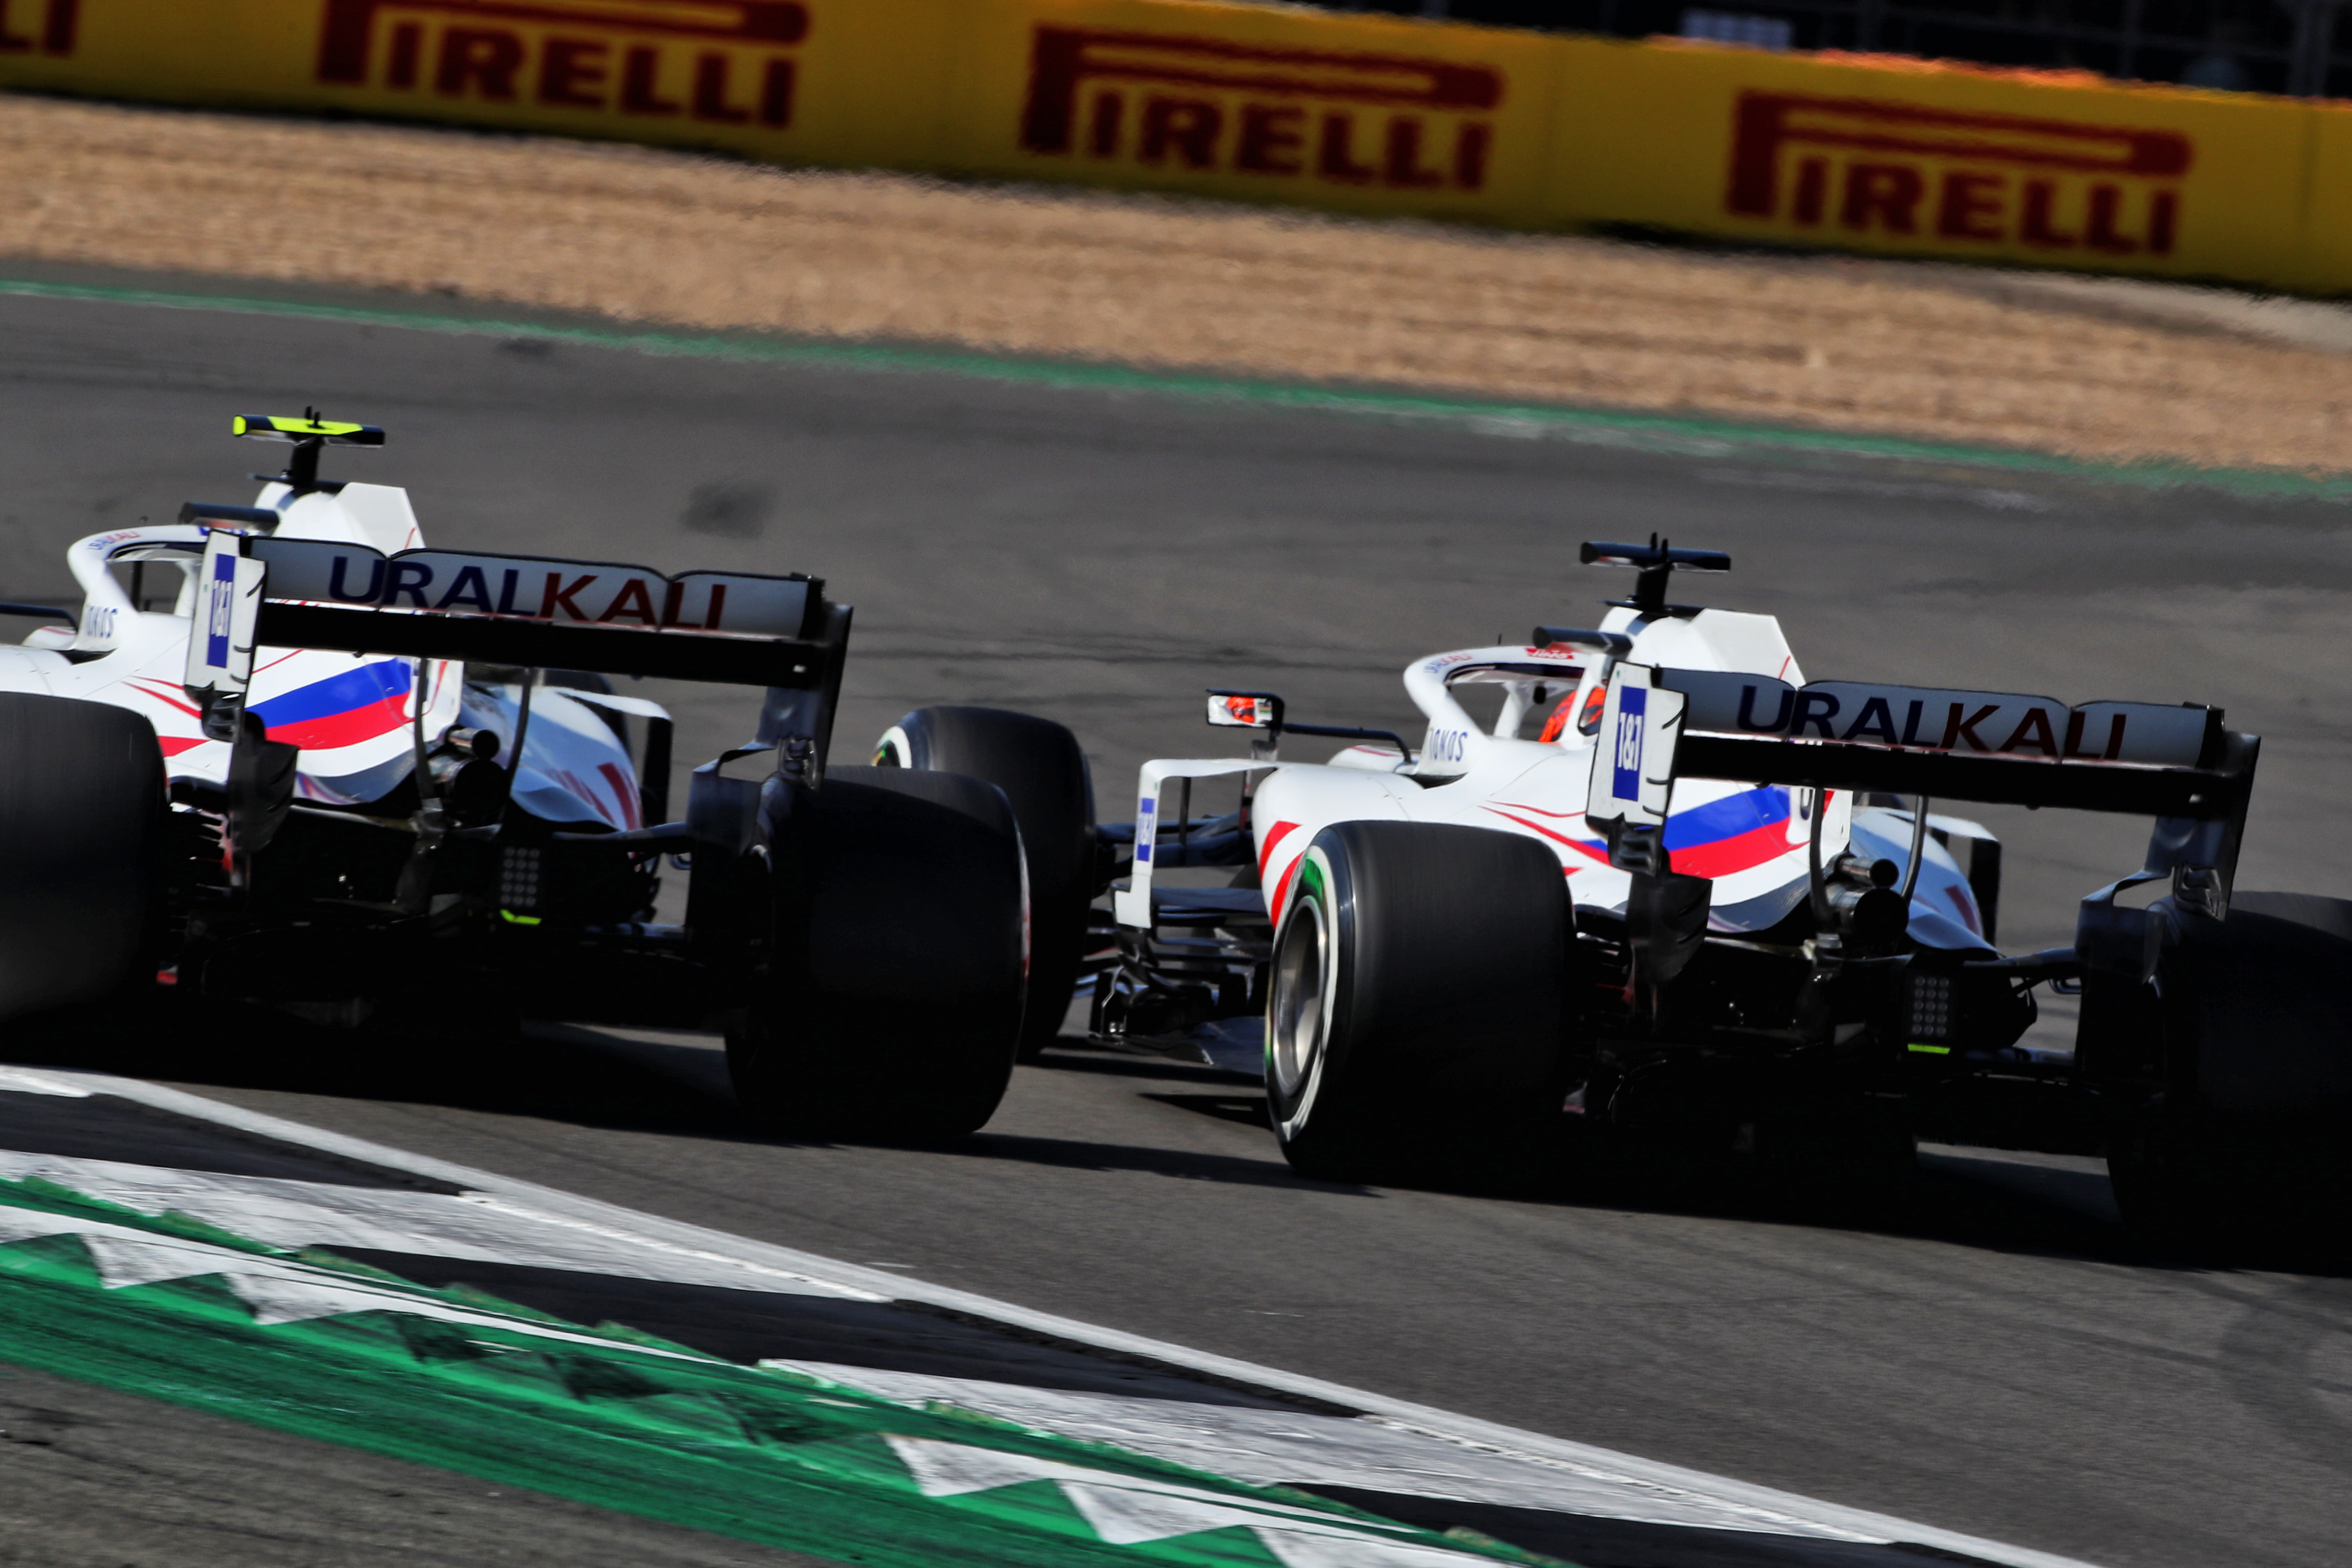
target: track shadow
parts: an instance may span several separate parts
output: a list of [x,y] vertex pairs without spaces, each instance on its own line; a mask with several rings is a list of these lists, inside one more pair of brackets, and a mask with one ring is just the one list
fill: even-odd
[[[2352,1273],[2352,1247],[2243,1235],[2204,1248],[2159,1245],[2126,1228],[2099,1162],[1927,1144],[1904,1179],[1890,1188],[1872,1189],[1831,1176],[1741,1169],[1736,1162],[1676,1164],[1672,1152],[1650,1148],[1597,1156],[1591,1149],[1559,1149],[1540,1170],[1513,1177],[1400,1179],[1381,1186],[1582,1208],[1711,1217],[1931,1239],[1997,1252],[2193,1270],[2258,1268],[2323,1276]],[[1265,1097],[1235,1089],[1221,1092],[1145,1092],[1139,1098],[1219,1121],[1262,1130],[1267,1125]]]
[[1260,1083],[1260,1075],[1238,1073],[1206,1064],[1156,1053],[1112,1051],[1076,1037],[1065,1037],[1058,1047],[1043,1056],[1035,1065],[1056,1071],[1103,1076],[1177,1080],[1207,1084],[1242,1086]]
[[1928,1145],[1892,1188],[1845,1188],[1821,1175],[1792,1181],[1752,1173],[1710,1172],[1708,1180],[1650,1184],[1589,1175],[1578,1196],[1623,1206],[1928,1239],[1993,1252],[2188,1271],[2259,1270],[2335,1277],[2352,1275],[2352,1220],[2339,1202],[2333,1210],[2250,1204],[2230,1231],[2194,1242],[2155,1238],[2126,1225],[2101,1161],[2015,1153],[1993,1149]]
[[1262,1131],[1268,1127],[1268,1111],[1265,1095],[1242,1092],[1221,1093],[1145,1093],[1139,1098]]
[[[581,1028],[535,1026],[525,1033],[346,1031],[312,1026],[271,1011],[227,1007],[176,1016],[167,1028],[95,1026],[89,1019],[51,1018],[0,1034],[0,1060],[204,1086],[263,1089],[527,1117],[582,1127],[782,1148],[830,1147],[835,1141],[797,1138],[761,1128],[736,1108],[721,1052],[710,1046],[664,1042]],[[930,1149],[940,1158],[1008,1162],[1076,1170],[1138,1172],[1187,1180],[1370,1194],[1368,1189],[1307,1180],[1291,1173],[1269,1142],[1264,1159],[1138,1145],[983,1131]],[[1213,1070],[1144,1059],[1135,1064],[1151,1077],[1223,1082]],[[860,1145],[892,1147],[888,1139],[860,1138]]]
[[[1931,1237],[1975,1246],[2084,1258],[2146,1261],[2150,1250],[2124,1228],[2104,1173],[2090,1161],[2043,1162],[1995,1151],[1926,1148],[1907,1185],[1892,1194],[1778,1177],[1720,1162],[1703,1169],[1680,1163],[1672,1151],[1645,1150],[1606,1161],[1562,1149],[1541,1171],[1519,1177],[1449,1180],[1438,1175],[1396,1181],[1394,1186],[1561,1205],[1748,1218],[1759,1221]],[[1115,1054],[1072,1037],[1044,1064],[1061,1069],[1197,1085],[1193,1089],[1139,1089],[1139,1098],[1218,1121],[1262,1131],[1268,1127],[1265,1100],[1249,1076],[1133,1051]]]
[[[709,1047],[561,1028],[496,1035],[455,1023],[442,1031],[347,1031],[320,1027],[258,1009],[216,1008],[152,1027],[57,1016],[0,1032],[0,1059],[206,1086],[254,1089],[522,1116],[588,1128],[781,1148],[829,1147],[827,1141],[783,1136],[751,1122],[735,1108],[720,1052]],[[2227,1250],[2155,1247],[2121,1225],[2097,1169],[2037,1165],[1984,1152],[1931,1150],[1898,1194],[1774,1181],[1717,1168],[1695,1173],[1637,1161],[1612,1164],[1566,1156],[1524,1178],[1360,1184],[1315,1181],[1290,1171],[1267,1135],[1263,1159],[1171,1148],[983,1131],[935,1150],[939,1157],[1107,1172],[1129,1172],[1253,1187],[1379,1196],[1409,1187],[1578,1208],[1691,1215],[1934,1239],[1992,1251],[2187,1269],[2258,1267],[2320,1276],[2352,1274],[2352,1248],[2236,1238]],[[1237,1126],[1265,1127],[1264,1102],[1237,1074],[1166,1058],[1104,1053],[1073,1038],[1039,1065],[1050,1070],[1134,1079],[1140,1098]]]
[[2253,1269],[2333,1276],[2352,1273],[2352,1248],[2335,1233],[2283,1232],[2254,1216],[2236,1234],[2195,1246],[2158,1241],[2127,1226],[2117,1210],[2108,1179],[2093,1161],[2053,1166],[1998,1150],[1924,1148],[1907,1179],[1891,1189],[1843,1189],[1819,1179],[1791,1181],[1746,1173],[1710,1172],[1703,1179],[1664,1181],[1621,1173],[1587,1171],[1545,1195],[1551,1201],[1649,1212],[1710,1215],[1771,1224],[1933,1240],[1995,1253],[2188,1271]]
[[0,1061],[104,1072],[204,1088],[245,1089],[529,1117],[592,1128],[763,1143],[788,1143],[753,1125],[735,1107],[720,1052],[690,1046],[604,1037],[582,1029],[523,1033],[482,1028],[456,1018],[444,1029],[341,1029],[315,1026],[264,1009],[223,1005],[172,1012],[157,1019],[47,1017],[0,1031]]
[[1378,1189],[1351,1184],[1317,1180],[1294,1173],[1271,1148],[1264,1160],[1129,1145],[982,1132],[942,1151],[952,1157],[1013,1161],[1069,1169],[1139,1173],[1234,1184],[1378,1197]]

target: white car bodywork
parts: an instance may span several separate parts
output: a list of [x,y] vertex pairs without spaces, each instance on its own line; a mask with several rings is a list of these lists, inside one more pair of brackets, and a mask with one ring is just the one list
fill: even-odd
[[[132,527],[89,536],[70,546],[68,562],[85,597],[75,628],[42,626],[17,646],[0,646],[0,689],[104,702],[140,713],[153,724],[170,773],[222,782],[232,747],[202,732],[200,710],[183,686],[206,528],[199,522]],[[247,709],[261,718],[270,739],[299,745],[297,798],[329,805],[361,805],[384,797],[411,777],[420,733],[428,747],[457,726],[511,738],[519,728],[520,687],[469,681],[457,661],[266,647],[256,650]],[[516,805],[550,822],[625,830],[644,826],[633,760],[596,708],[657,712],[643,701],[542,687],[532,692],[522,763],[511,795]],[[271,536],[362,545],[387,554],[421,546],[424,539],[404,489],[356,483],[296,495],[282,482],[262,489],[255,506],[278,514]],[[176,597],[169,610],[141,608],[117,574],[133,566],[179,574]]]
[[[1622,910],[1631,879],[1611,865],[1606,841],[1585,819],[1596,740],[1574,721],[1597,706],[1613,662],[1760,675],[1799,685],[1804,679],[1774,616],[1714,609],[1648,616],[1624,606],[1611,610],[1599,630],[1631,637],[1631,649],[1612,656],[1577,647],[1488,647],[1419,658],[1402,673],[1408,694],[1428,721],[1420,752],[1408,763],[1387,746],[1351,745],[1322,765],[1230,758],[1150,761],[1140,771],[1134,875],[1114,901],[1122,926],[1150,927],[1154,834],[1167,782],[1269,769],[1254,795],[1249,816],[1268,914],[1278,927],[1299,860],[1320,830],[1340,821],[1392,819],[1467,826],[1533,838],[1555,854],[1576,905]],[[1759,931],[1777,924],[1807,897],[1813,811],[1825,811],[1820,850],[1825,863],[1845,851],[1905,862],[1912,836],[1908,813],[1855,806],[1852,793],[1680,779],[1674,784],[1664,837],[1675,871],[1714,880],[1708,927],[1719,932]],[[1988,947],[1976,899],[1958,862],[1931,836],[1926,842],[1911,906],[1911,936],[1931,947]],[[1501,710],[1492,726],[1479,726],[1454,694],[1458,686],[1493,683],[1505,688]],[[1519,738],[1541,691],[1547,703],[1567,692],[1556,739]],[[1929,826],[1955,837],[1990,837],[1977,824],[1934,815]]]

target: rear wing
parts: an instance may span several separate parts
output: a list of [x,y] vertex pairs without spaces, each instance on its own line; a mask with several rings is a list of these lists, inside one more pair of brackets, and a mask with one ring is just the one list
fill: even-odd
[[770,745],[787,733],[813,738],[821,755],[835,702],[852,611],[825,598],[822,580],[803,576],[694,571],[671,577],[637,565],[420,548],[387,555],[362,545],[215,531],[207,534],[185,683],[200,698],[243,693],[256,647],[321,649],[767,687],[759,739]]
[[1591,777],[1587,818],[1609,836],[1613,858],[1658,865],[1656,839],[1674,779],[1691,778],[2139,815],[2158,819],[2145,873],[2173,875],[2177,895],[2218,915],[2225,911],[2259,751],[2259,738],[2226,731],[2220,709],[2110,700],[2071,706],[2040,696],[1833,681],[1797,687],[1764,676],[1621,664],[1612,670]]
[[824,683],[834,649],[825,634],[838,606],[825,601],[822,582],[808,577],[694,571],[673,577],[628,564],[424,549],[387,556],[362,545],[255,536],[243,541],[244,553],[267,568],[254,635],[262,646],[335,649],[772,687],[807,688]]

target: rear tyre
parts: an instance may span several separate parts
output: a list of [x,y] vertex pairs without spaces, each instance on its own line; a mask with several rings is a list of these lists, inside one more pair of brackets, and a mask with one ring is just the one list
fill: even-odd
[[[2352,1228],[2342,1192],[2352,1165],[2352,998],[2341,978],[2352,968],[2352,901],[2297,894],[2242,892],[2220,922],[2159,900],[2147,918],[2165,921],[2154,984],[2111,1000],[2086,994],[2083,1027],[2093,1062],[2107,1076],[2133,1079],[2154,1092],[2131,1099],[2110,1130],[2108,1161],[2116,1200],[2128,1224],[2153,1239],[2186,1245],[2342,1245]],[[2109,1003],[2095,1019],[2090,1002]]]
[[965,774],[994,784],[1003,791],[1019,825],[1030,888],[1031,950],[1028,1002],[1020,1060],[1032,1062],[1058,1037],[1085,955],[1089,908],[1097,890],[1095,885],[1095,807],[1088,764],[1073,733],[1062,725],[1024,714],[977,707],[930,707],[909,712],[877,743],[877,765]]
[[1335,1179],[1512,1180],[1532,1173],[1559,1122],[1571,1018],[1568,1002],[1572,918],[1558,860],[1531,840],[1465,826],[1357,820],[1322,829],[1299,865],[1277,928],[1269,992],[1266,1083],[1270,1118],[1286,1158],[1301,1173]]
[[165,781],[161,751],[150,722],[132,712],[102,704],[25,693],[0,693],[0,846],[7,868],[0,879],[0,1023],[45,1010],[117,998],[131,987],[147,958],[159,904],[158,888]]
[[2167,1247],[2203,1249],[2221,1237],[2227,1210],[2217,1179],[2211,1135],[2189,1108],[2172,1106],[2161,1098],[2119,1117],[2109,1131],[2106,1159],[2116,1205],[2129,1228],[2143,1240]]
[[788,819],[771,823],[776,963],[743,1023],[729,1036],[728,1060],[740,1101],[754,1118],[796,1133],[934,1142],[971,1133],[990,1120],[1007,1086],[1020,1034],[1023,1003],[1023,875],[1018,832],[1000,790],[960,775],[859,767],[829,768],[821,790],[789,794]]

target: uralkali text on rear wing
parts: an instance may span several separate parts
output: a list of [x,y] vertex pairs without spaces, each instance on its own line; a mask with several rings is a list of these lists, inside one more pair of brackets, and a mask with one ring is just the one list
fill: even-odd
[[[1689,778],[2140,815],[2160,821],[2148,866],[2194,866],[2212,874],[2225,905],[2259,752],[2259,738],[2226,731],[2220,709],[2113,700],[2073,706],[2036,696],[1838,681],[1795,686],[1759,675],[1620,665],[1612,671],[1590,783],[1587,819],[1608,832],[1613,853],[1629,827],[1637,840],[1664,823],[1674,780]],[[1646,863],[1649,855],[1635,847],[1628,858]]]
[[836,675],[850,611],[824,598],[823,582],[804,576],[698,571],[670,576],[635,565],[425,549],[386,555],[354,544],[215,532],[208,544],[207,587],[215,581],[210,556],[236,552],[265,569],[247,645],[326,648],[797,689],[822,687]]
[[506,616],[546,622],[772,637],[803,637],[811,604],[822,595],[822,584],[808,578],[699,571],[669,577],[640,566],[429,549],[408,550],[388,557],[365,547],[330,542],[262,537],[251,541],[247,552],[269,567],[269,599],[351,606]]
[[228,739],[250,680],[257,647],[337,651],[533,668],[558,668],[765,687],[755,744],[781,746],[813,782],[829,739],[853,610],[824,599],[822,581],[807,577],[696,571],[672,577],[635,565],[419,549],[387,555],[356,544],[257,535],[217,527],[207,533],[186,658],[185,689],[205,714],[206,732]]
[[1622,665],[1613,670],[1591,786],[1591,816],[1652,822],[1664,811],[1664,789],[1676,776],[1918,795],[1995,804],[2063,806],[2149,816],[2217,817],[2241,808],[2253,771],[2255,742],[2225,731],[2219,709],[2114,701],[2071,706],[2042,697],[1841,681],[1814,682],[1800,689],[1763,676]]

